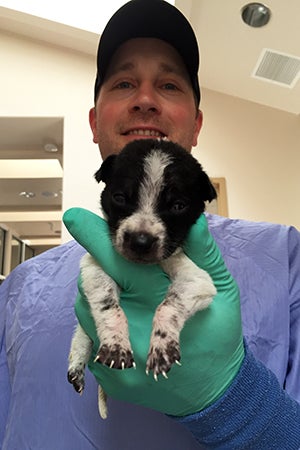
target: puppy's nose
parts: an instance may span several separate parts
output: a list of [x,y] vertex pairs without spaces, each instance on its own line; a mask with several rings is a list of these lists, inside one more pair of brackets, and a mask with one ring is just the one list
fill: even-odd
[[142,232],[138,232],[130,234],[130,249],[136,253],[145,253],[150,251],[157,240],[157,237],[154,236],[148,233]]

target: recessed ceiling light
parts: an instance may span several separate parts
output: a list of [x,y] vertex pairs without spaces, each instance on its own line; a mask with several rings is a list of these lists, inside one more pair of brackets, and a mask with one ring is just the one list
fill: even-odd
[[49,198],[54,198],[58,197],[58,193],[50,191],[44,191],[40,194],[43,196]]
[[58,152],[58,148],[56,144],[52,143],[46,143],[44,146],[44,150],[49,153],[54,153]]
[[254,2],[255,3],[250,3],[244,6],[241,11],[241,15],[244,22],[248,25],[252,27],[261,27],[266,25],[269,21],[271,16],[271,12],[269,8],[263,4]]
[[19,196],[26,198],[30,198],[30,199],[35,197],[35,193],[28,191],[23,191],[19,193]]

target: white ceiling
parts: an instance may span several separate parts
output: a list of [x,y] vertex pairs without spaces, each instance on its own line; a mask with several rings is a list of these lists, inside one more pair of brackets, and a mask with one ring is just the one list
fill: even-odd
[[[176,0],[175,3],[190,20],[195,30],[201,50],[201,65],[200,78],[201,86],[247,100],[258,103],[296,115],[300,115],[300,85],[299,78],[293,88],[256,78],[252,75],[261,54],[265,48],[273,51],[300,58],[300,0],[269,0],[267,4],[273,12],[269,24],[261,29],[249,27],[242,22],[240,14],[242,7],[248,2],[240,0]],[[28,239],[36,237],[58,237],[60,228],[59,213],[61,206],[61,178],[47,178],[7,179],[1,178],[0,183],[0,203],[1,221],[6,218],[6,222],[12,226],[22,238]],[[62,163],[63,142],[63,118],[41,118],[28,119],[14,117],[14,129],[17,125],[20,132],[15,136],[10,118],[0,118],[0,159],[35,158],[39,159],[56,158]],[[98,34],[34,16],[0,6],[0,31],[17,34],[52,45],[60,46],[95,56],[99,38]],[[40,150],[46,142],[55,142],[59,151],[55,154],[50,154]],[[25,198],[18,197],[17,192],[33,189],[36,195],[31,203]],[[21,221],[22,213],[28,213],[31,208],[35,214],[34,222],[28,225],[28,220]],[[56,192],[60,194],[56,197],[47,197],[41,192]],[[97,14],[101,15],[102,2],[98,2],[99,8]],[[97,15],[90,9],[89,14]],[[82,6],[87,13],[84,2]],[[43,216],[46,211],[51,214]],[[22,136],[21,142],[17,136]]]
[[[201,58],[202,62],[200,74],[201,83],[204,87],[295,114],[300,114],[300,82],[292,89],[256,79],[251,76],[263,49],[267,48],[274,51],[300,58],[300,0],[271,0],[266,3],[270,8],[272,13],[270,21],[264,28],[251,28],[241,20],[240,9],[248,2],[240,0],[228,0],[224,1],[214,0],[192,0],[191,15],[201,49]],[[181,0],[182,4],[186,2]]]

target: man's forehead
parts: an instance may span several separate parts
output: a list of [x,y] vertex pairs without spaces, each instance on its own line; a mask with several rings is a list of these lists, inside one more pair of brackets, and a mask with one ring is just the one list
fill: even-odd
[[121,72],[132,71],[139,67],[141,61],[148,58],[149,53],[153,54],[150,60],[154,65],[155,64],[158,70],[163,73],[173,73],[181,76],[188,77],[187,70],[181,57],[175,48],[166,42],[155,38],[138,38],[128,40],[117,49],[112,58],[107,71],[106,77]]
[[[169,64],[163,61],[156,64],[156,69],[159,74],[172,74],[176,75],[181,76],[188,79],[188,74],[184,67],[174,64]],[[126,73],[133,72],[139,69],[139,65],[137,61],[128,61],[123,63],[111,65],[106,76],[110,77],[116,74]]]

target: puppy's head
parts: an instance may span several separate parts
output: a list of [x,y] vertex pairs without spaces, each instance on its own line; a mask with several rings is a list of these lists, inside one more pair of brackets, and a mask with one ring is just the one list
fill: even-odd
[[178,145],[168,141],[146,139],[131,142],[117,155],[112,155],[107,158],[96,173],[95,177],[98,182],[103,181],[106,185],[102,193],[101,200],[102,208],[107,218],[111,233],[113,242],[118,252],[128,259],[136,262],[149,263],[156,263],[172,254],[177,248],[181,246],[190,228],[205,209],[205,202],[216,198],[216,192],[207,175],[194,157]]

